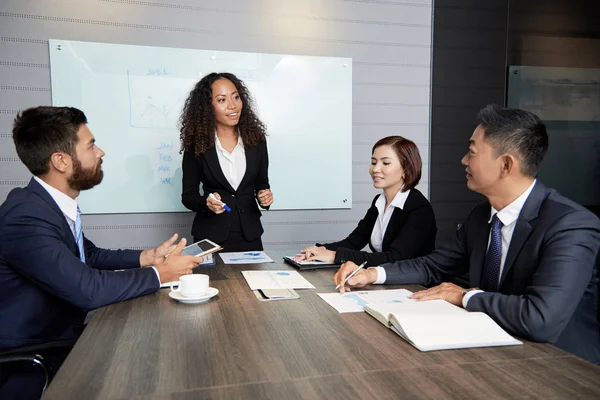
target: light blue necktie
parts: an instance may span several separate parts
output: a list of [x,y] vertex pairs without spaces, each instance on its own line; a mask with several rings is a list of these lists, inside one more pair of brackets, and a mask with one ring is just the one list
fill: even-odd
[[81,212],[79,206],[77,208],[77,214],[75,222],[75,237],[79,251],[80,255],[80,258],[81,262],[85,263],[85,254],[84,249],[82,229]]
[[492,227],[491,226],[490,244],[486,256],[483,271],[482,290],[496,292],[498,289],[502,251],[502,237],[501,230],[503,225],[495,213],[491,221]]
[[[77,213],[75,223],[75,237],[80,254],[80,258],[81,262],[85,263],[85,254],[84,249],[82,229],[81,212],[79,206],[77,206]],[[83,324],[84,326],[88,324],[94,314],[96,310],[92,310],[87,313]]]

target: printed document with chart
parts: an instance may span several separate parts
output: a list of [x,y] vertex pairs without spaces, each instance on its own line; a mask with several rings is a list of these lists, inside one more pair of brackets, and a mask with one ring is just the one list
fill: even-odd
[[298,272],[289,270],[279,271],[268,270],[266,271],[241,271],[248,284],[252,290],[267,289],[315,289],[315,287]]
[[365,306],[376,303],[385,304],[403,302],[410,302],[415,301],[409,298],[412,292],[405,289],[395,289],[391,290],[354,291],[342,294],[338,293],[318,293],[316,294],[340,313],[359,312],[363,312]]
[[219,255],[224,263],[225,264],[245,264],[268,263],[273,263],[274,261],[263,251],[249,251],[245,252],[221,252]]

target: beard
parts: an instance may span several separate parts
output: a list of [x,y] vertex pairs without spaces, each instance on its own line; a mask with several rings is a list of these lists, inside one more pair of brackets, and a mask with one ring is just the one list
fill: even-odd
[[83,169],[81,162],[77,158],[73,158],[74,163],[73,166],[73,174],[69,177],[67,181],[71,189],[78,191],[88,190],[101,183],[103,176],[103,172],[101,168],[102,161],[101,158],[95,167],[87,169]]

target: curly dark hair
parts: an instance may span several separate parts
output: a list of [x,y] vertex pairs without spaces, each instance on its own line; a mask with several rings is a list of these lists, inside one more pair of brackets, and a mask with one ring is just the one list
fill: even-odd
[[185,103],[180,120],[180,136],[181,146],[180,153],[184,151],[194,151],[196,155],[201,155],[214,145],[214,136],[216,128],[216,119],[212,103],[212,84],[219,79],[227,79],[234,84],[242,101],[243,107],[237,127],[242,138],[244,145],[253,146],[260,142],[266,141],[266,125],[260,121],[254,110],[254,102],[247,88],[241,80],[231,73],[210,73],[201,79],[190,93]]

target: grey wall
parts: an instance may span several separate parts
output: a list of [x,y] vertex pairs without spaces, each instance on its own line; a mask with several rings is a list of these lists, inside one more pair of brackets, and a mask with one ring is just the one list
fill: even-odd
[[483,200],[483,197],[467,189],[464,169],[459,162],[468,149],[468,141],[476,125],[476,114],[486,104],[494,102],[503,105],[505,89],[505,58],[507,27],[507,0],[436,0],[434,11],[432,97],[431,162],[431,180],[430,199],[435,210],[438,226],[438,242],[451,238],[458,223],[462,222],[474,205]]
[[[274,0],[213,2],[205,1],[144,2],[121,0],[57,0],[52,2],[4,0],[0,5],[0,202],[12,187],[25,185],[29,176],[16,158],[9,132],[12,119],[17,109],[50,102],[47,38],[55,38],[164,46],[354,57],[353,210],[264,213],[265,243],[270,247],[291,247],[338,238],[346,234],[363,214],[374,194],[367,171],[370,147],[378,138],[393,134],[405,135],[418,143],[426,164],[422,188],[429,188],[439,227],[438,239],[447,239],[481,197],[465,188],[464,168],[459,163],[476,122],[476,112],[489,102],[504,103],[507,65],[600,68],[600,2],[593,0],[435,0],[432,73],[431,148],[427,144],[427,120],[417,126],[403,125],[403,115],[428,106],[430,84],[425,78],[407,80],[405,76],[423,76],[429,67],[428,45],[430,28],[428,2],[377,1],[365,0],[278,1]],[[189,235],[191,214],[145,214],[100,217],[88,215],[84,220],[87,234],[103,245],[147,247],[174,231]],[[431,151],[431,172],[428,167]]]
[[[0,203],[12,188],[26,185],[30,175],[16,157],[10,134],[12,120],[17,110],[51,102],[49,60],[47,42],[48,38],[189,48],[349,57],[353,57],[353,210],[273,212],[264,213],[263,221],[266,231],[263,239],[267,248],[297,248],[310,243],[340,239],[350,232],[364,214],[376,192],[372,187],[368,171],[371,145],[381,137],[400,134],[414,140],[419,146],[424,162],[423,180],[419,188],[427,194],[429,183],[429,125],[431,26],[431,0],[392,1],[350,0],[283,1],[277,0],[226,0],[217,2],[208,0],[138,1],[129,0],[3,0],[0,4]],[[89,215],[83,217],[86,235],[103,247],[149,248],[175,232],[189,237],[192,213],[165,214]],[[405,124],[406,115],[422,115],[417,123]]]

